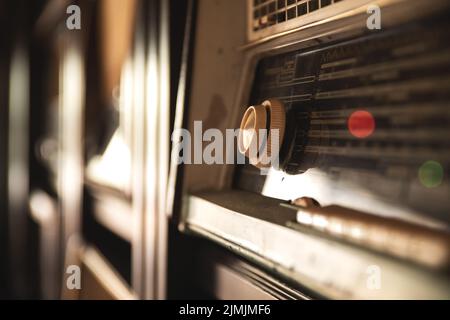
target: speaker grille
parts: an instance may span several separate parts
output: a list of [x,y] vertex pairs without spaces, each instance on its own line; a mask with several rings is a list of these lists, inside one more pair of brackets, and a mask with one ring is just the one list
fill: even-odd
[[343,0],[265,0],[253,0],[253,4],[252,8],[253,14],[253,30],[254,32],[262,30],[277,24],[280,24],[285,22],[308,14]]

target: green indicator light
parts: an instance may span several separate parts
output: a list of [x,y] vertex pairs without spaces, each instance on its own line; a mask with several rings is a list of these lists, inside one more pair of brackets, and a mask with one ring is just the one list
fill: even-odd
[[429,160],[422,164],[420,168],[418,173],[419,179],[424,186],[428,188],[433,188],[438,186],[442,183],[444,175],[444,171],[442,166],[438,161]]

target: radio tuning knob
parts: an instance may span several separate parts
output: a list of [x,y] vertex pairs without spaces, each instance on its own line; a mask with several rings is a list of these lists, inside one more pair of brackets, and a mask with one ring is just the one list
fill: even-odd
[[[271,163],[267,161],[272,155],[272,151],[279,152],[284,136],[286,119],[284,106],[281,101],[274,99],[269,99],[259,105],[251,106],[246,110],[242,119],[238,139],[238,147],[240,152],[250,159],[250,163],[260,168],[265,167],[270,167]],[[274,130],[278,130],[278,148],[273,147],[275,137],[271,137]],[[264,129],[265,135],[261,134],[260,129]],[[263,159],[266,154],[267,158]]]

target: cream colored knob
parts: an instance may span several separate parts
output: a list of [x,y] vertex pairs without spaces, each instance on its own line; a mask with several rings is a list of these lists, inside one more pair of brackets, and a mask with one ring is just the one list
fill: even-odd
[[[250,163],[258,167],[269,167],[271,163],[267,161],[272,155],[273,147],[273,143],[277,141],[278,145],[276,152],[278,152],[284,137],[285,125],[285,111],[282,102],[274,99],[269,99],[258,105],[249,107],[244,114],[241,122],[238,143],[239,151],[244,154],[250,159]],[[274,130],[278,130],[278,140],[275,140]],[[263,129],[266,131],[259,131]]]

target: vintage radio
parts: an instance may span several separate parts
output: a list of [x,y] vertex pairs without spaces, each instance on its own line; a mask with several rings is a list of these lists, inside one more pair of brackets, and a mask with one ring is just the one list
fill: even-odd
[[[181,230],[211,239],[260,266],[273,276],[303,288],[313,296],[339,298],[448,298],[450,294],[449,278],[449,222],[450,194],[448,170],[450,162],[449,146],[450,128],[450,48],[446,40],[449,29],[449,7],[447,1],[283,0],[250,0],[246,1],[198,1],[195,23],[195,39],[191,39],[191,64],[187,58],[184,65],[191,73],[180,83],[190,88],[180,97],[175,128],[186,126],[194,133],[194,121],[203,121],[203,129],[216,128],[222,131],[232,128],[244,129],[236,142],[241,152],[246,153],[251,136],[245,129],[277,129],[279,148],[276,168],[259,163],[259,155],[243,164],[212,164],[172,165],[169,195],[178,194],[174,176],[183,171],[180,225]],[[258,140],[257,148],[270,148],[270,133]],[[369,285],[373,272],[380,276],[380,285]],[[175,150],[172,160],[181,157]]]

